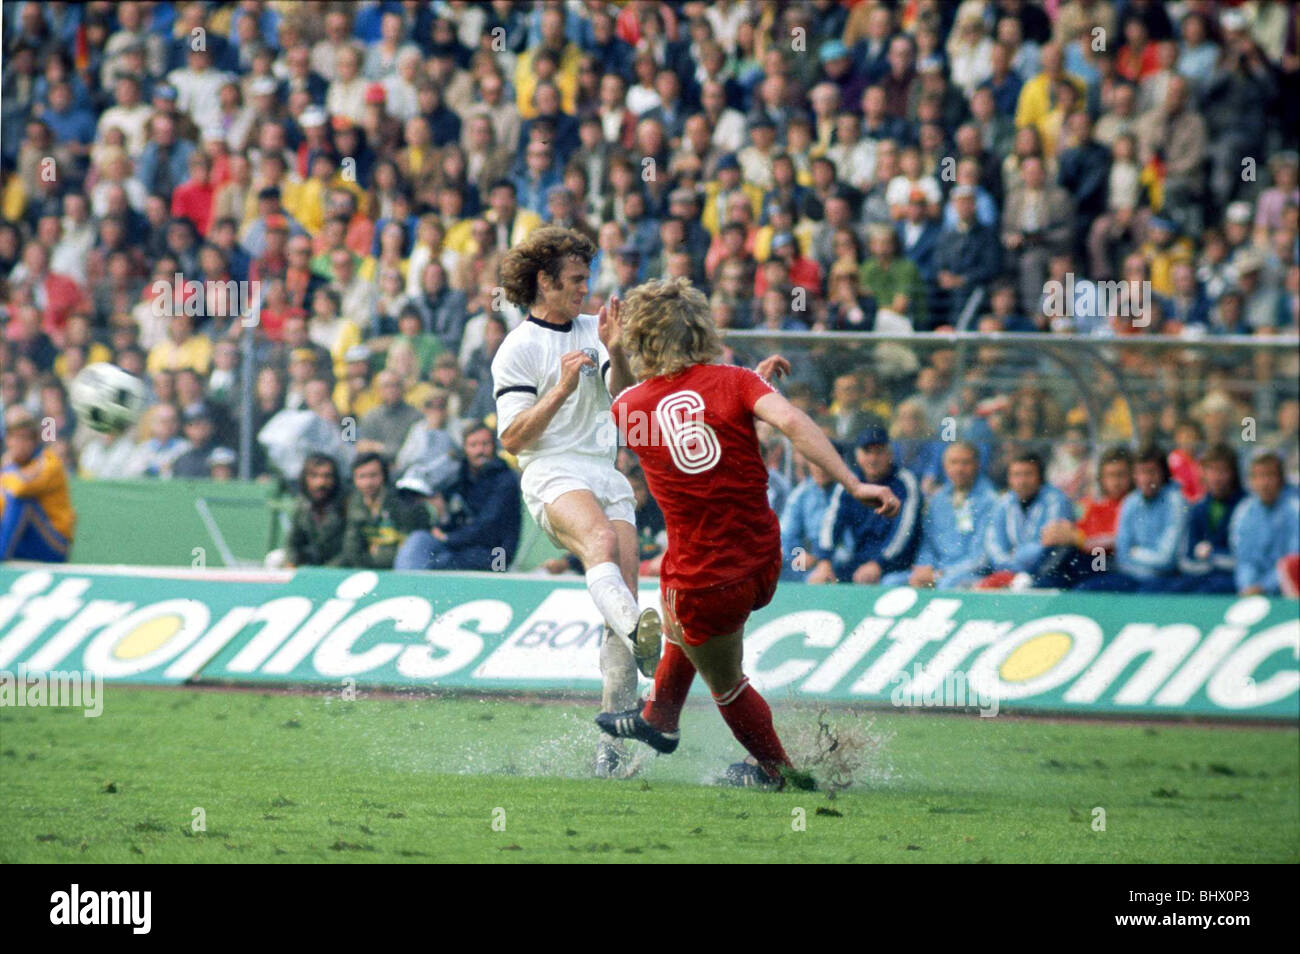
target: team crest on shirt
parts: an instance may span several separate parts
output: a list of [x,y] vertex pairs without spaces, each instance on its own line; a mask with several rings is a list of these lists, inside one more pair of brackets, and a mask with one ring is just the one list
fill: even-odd
[[590,358],[593,363],[590,365],[583,365],[580,373],[584,376],[590,376],[598,371],[599,361],[598,351],[592,347],[582,348],[583,353]]

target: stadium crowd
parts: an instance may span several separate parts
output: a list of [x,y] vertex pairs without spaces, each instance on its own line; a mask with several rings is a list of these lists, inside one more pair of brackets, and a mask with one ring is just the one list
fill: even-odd
[[[1300,362],[1284,351],[1204,348],[1207,337],[1300,334],[1300,165],[1294,143],[1300,32],[1295,4],[1198,0],[898,0],[539,2],[5,2],[0,164],[0,406],[55,425],[42,439],[62,465],[86,478],[280,478],[302,495],[287,552],[290,562],[437,568],[494,566],[512,560],[519,540],[518,478],[495,444],[491,357],[523,315],[502,298],[496,274],[503,253],[544,222],[580,230],[595,242],[589,309],[649,278],[686,276],[708,293],[718,327],[774,331],[1005,332],[1102,338],[1177,337],[1199,347],[1120,351],[1124,370],[1145,383],[1135,403],[1096,381],[1103,417],[1090,432],[1085,404],[1031,348],[989,343],[960,365],[952,348],[812,348],[783,388],[836,438],[869,478],[886,475],[907,505],[895,521],[879,521],[826,493],[825,481],[764,434],[772,503],[808,577],[942,586],[1018,584],[1140,589],[1278,590],[1277,559],[1298,550],[1293,508],[1300,469]],[[130,432],[102,435],[77,422],[66,388],[81,367],[107,360],[147,380],[150,407]],[[647,573],[655,568],[654,502],[640,490]],[[253,392],[251,459],[240,461],[241,392]],[[1124,283],[1136,295],[1127,305],[1097,292]],[[728,360],[757,361],[739,338]]]

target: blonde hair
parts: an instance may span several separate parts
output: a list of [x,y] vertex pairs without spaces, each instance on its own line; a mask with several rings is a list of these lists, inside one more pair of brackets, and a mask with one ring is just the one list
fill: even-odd
[[898,439],[906,437],[903,426],[903,420],[905,416],[915,415],[921,421],[921,438],[929,438],[933,433],[933,429],[927,419],[925,405],[918,397],[910,397],[899,404],[895,410],[895,418],[889,430],[891,438]]
[[622,340],[634,373],[639,380],[660,375],[673,375],[693,365],[713,363],[722,355],[721,339],[711,317],[709,302],[686,278],[651,280],[638,286],[629,293],[622,306]]
[[5,410],[4,418],[6,432],[24,432],[39,440],[40,428],[35,418],[28,409],[20,405],[15,405]]

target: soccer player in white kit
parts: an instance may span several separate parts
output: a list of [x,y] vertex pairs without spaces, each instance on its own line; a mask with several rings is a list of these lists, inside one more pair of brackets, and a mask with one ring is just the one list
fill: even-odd
[[[543,226],[507,253],[500,266],[500,278],[506,298],[526,311],[526,320],[506,336],[491,365],[501,445],[519,460],[524,501],[535,521],[553,542],[577,555],[586,570],[587,587],[606,624],[600,651],[603,713],[631,709],[637,697],[637,669],[652,677],[660,656],[661,622],[656,609],[640,610],[636,594],[639,557],[633,488],[615,466],[618,439],[611,413],[611,396],[636,383],[621,346],[617,298],[610,301],[597,315],[581,314],[595,246],[577,231]],[[611,776],[625,756],[618,744],[602,738],[597,748],[596,773]]]

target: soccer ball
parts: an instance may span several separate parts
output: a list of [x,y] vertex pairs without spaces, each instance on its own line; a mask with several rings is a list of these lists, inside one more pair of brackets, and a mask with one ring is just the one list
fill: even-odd
[[122,432],[132,426],[142,414],[146,403],[145,386],[139,378],[110,363],[100,362],[85,366],[72,381],[69,392],[70,403],[78,419],[94,430],[102,432]]

